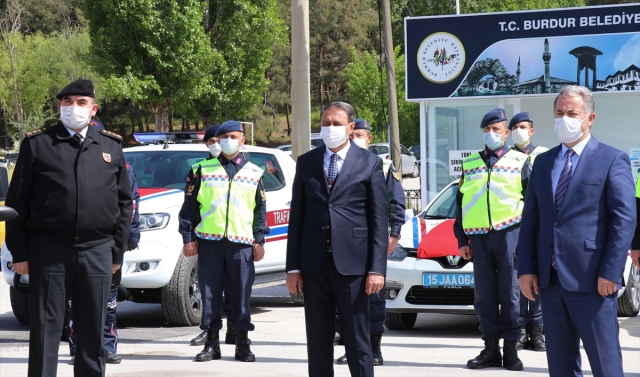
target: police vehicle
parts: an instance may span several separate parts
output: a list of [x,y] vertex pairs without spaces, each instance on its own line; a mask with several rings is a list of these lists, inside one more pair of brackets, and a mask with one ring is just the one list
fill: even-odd
[[[407,330],[412,328],[415,323],[418,313],[474,314],[474,289],[473,262],[465,260],[459,256],[457,241],[453,232],[453,223],[455,219],[456,204],[455,200],[459,182],[455,180],[442,190],[427,206],[420,214],[406,222],[402,229],[399,245],[388,258],[386,281],[386,313],[385,324],[387,328],[395,330]],[[618,291],[618,316],[637,316],[640,310],[640,271],[632,264],[630,256],[625,264],[625,287]]]
[[[122,278],[119,299],[142,303],[161,303],[167,321],[173,325],[193,326],[200,323],[202,304],[198,285],[197,258],[187,258],[182,255],[182,239],[178,231],[178,213],[183,202],[186,177],[192,165],[207,158],[210,153],[205,144],[173,143],[164,140],[160,143],[124,149],[125,158],[132,166],[136,175],[141,198],[139,207],[141,236],[138,250],[125,252],[122,267]],[[264,259],[256,263],[256,285],[282,282],[285,278],[286,247],[292,184],[295,172],[295,163],[286,152],[259,147],[245,146],[241,150],[248,160],[264,169],[263,182],[267,198],[267,221],[270,231],[266,238]],[[11,285],[11,302],[14,315],[21,323],[28,324],[28,314],[27,295],[23,294],[29,276],[22,276],[19,283],[21,289],[15,290],[11,254],[3,243],[1,260],[3,279]],[[194,136],[193,141],[197,141],[198,136]]]

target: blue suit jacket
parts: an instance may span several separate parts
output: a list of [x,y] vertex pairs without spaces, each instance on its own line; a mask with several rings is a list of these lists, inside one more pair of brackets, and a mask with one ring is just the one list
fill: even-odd
[[[324,171],[323,162],[325,147],[315,149],[300,156],[297,162],[295,179],[293,184],[288,236],[286,270],[299,270],[304,274],[318,273],[322,267],[325,257],[333,255],[337,270],[344,275],[365,275],[371,272],[386,273],[388,238],[388,202],[381,158],[368,151],[351,144],[343,166],[330,193]],[[327,222],[329,215],[331,219],[331,241],[333,253],[329,254],[325,251]]]
[[555,206],[555,195],[552,191],[552,173],[556,156],[561,150],[561,145],[537,156],[527,190],[518,246],[518,275],[536,274],[540,288],[548,287],[551,268],[552,250],[555,254],[558,278],[563,288],[575,292],[596,292],[598,276],[621,284],[622,274],[636,223],[635,192],[629,157],[626,153],[599,142],[592,136],[586,146],[574,171],[563,204],[558,212]]

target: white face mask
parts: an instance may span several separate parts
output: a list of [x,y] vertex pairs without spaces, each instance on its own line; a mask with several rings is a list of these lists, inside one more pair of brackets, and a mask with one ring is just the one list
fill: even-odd
[[367,149],[367,140],[365,139],[356,138],[352,139],[353,143],[359,147],[365,149]]
[[221,152],[221,145],[217,143],[209,145],[208,146],[209,150],[212,156],[213,155],[214,157],[218,157]]
[[524,129],[516,128],[518,129],[513,129],[511,132],[513,141],[518,145],[522,145],[529,141],[530,137],[529,133],[529,129]]
[[73,105],[71,106],[60,106],[60,118],[62,122],[67,128],[76,130],[84,127],[90,122],[91,116],[91,107],[82,107]]
[[554,128],[556,132],[558,139],[563,143],[571,143],[576,141],[581,138],[584,134],[581,128],[581,125],[584,120],[588,118],[588,116],[582,120],[565,116],[559,118],[555,118]]
[[225,138],[221,139],[220,140],[220,146],[223,153],[227,155],[234,155],[239,149],[239,140],[235,139]]
[[322,126],[321,129],[320,135],[323,140],[325,144],[328,148],[335,148],[339,146],[344,143],[347,137],[346,132],[346,126]]
[[489,149],[494,150],[500,147],[504,144],[502,140],[502,134],[498,134],[493,132],[486,132],[488,133],[484,133],[483,137],[485,145],[489,148]]

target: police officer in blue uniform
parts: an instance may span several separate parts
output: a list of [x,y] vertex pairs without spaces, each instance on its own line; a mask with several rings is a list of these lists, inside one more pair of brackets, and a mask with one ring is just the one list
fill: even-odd
[[[107,308],[106,319],[104,327],[104,346],[106,353],[106,364],[120,364],[121,358],[117,353],[117,341],[118,337],[116,311],[118,298],[118,290],[121,279],[121,269],[118,269],[112,276],[111,286]],[[126,251],[136,250],[140,239],[139,218],[139,210],[138,210],[140,198],[138,190],[137,181],[131,165],[127,162],[126,166],[131,188],[131,194],[133,201],[133,213],[129,237]],[[76,348],[75,335],[73,327],[73,321],[72,300],[68,300],[68,319],[67,323],[68,337],[71,359],[70,364],[74,364],[75,360]],[[98,119],[92,119],[90,123],[99,130],[105,130],[104,126]]]
[[[227,284],[225,285],[224,294],[224,307],[223,311],[227,319],[227,328],[225,336],[225,344],[235,344],[236,337],[235,330],[233,326],[232,309],[230,294]],[[221,148],[218,137],[214,137],[220,126],[219,123],[211,126],[206,130],[202,141],[208,146],[210,152],[211,158],[218,158],[221,152]],[[207,339],[208,329],[204,329],[201,333],[190,341],[190,345],[195,346],[201,346],[205,344]],[[208,306],[203,309],[202,318],[210,318],[211,314],[205,311],[211,308]],[[247,343],[251,344],[251,340],[249,338]]]
[[[233,324],[236,334],[236,344],[235,359],[246,362],[252,362],[256,359],[249,346],[248,331],[254,330],[250,315],[250,295],[255,276],[254,261],[260,261],[264,255],[263,246],[268,229],[266,225],[266,197],[261,180],[262,170],[245,158],[238,150],[244,143],[243,127],[239,121],[225,121],[214,135],[220,139],[221,153],[218,158],[202,161],[188,174],[184,203],[179,215],[180,231],[185,245],[183,251],[186,257],[198,255],[198,272],[200,288],[203,296],[203,316],[200,327],[208,332],[203,351],[196,355],[195,361],[208,361],[221,358],[219,342],[219,331],[222,327],[221,313],[223,304],[223,292],[226,284],[231,299]],[[253,182],[258,182],[254,187],[253,209],[241,201],[249,198],[241,191],[252,187]],[[219,213],[218,208],[227,208],[225,214]],[[203,202],[205,197],[210,198],[208,202]]]
[[[528,157],[520,152],[512,151],[505,142],[508,132],[504,109],[495,109],[484,115],[480,126],[484,133],[485,149],[466,158],[463,163],[463,174],[460,178],[454,231],[462,257],[468,260],[473,256],[475,288],[474,308],[479,318],[485,348],[479,356],[467,362],[467,368],[474,369],[503,366],[510,370],[523,370],[523,365],[517,354],[517,342],[520,336],[519,313],[519,295],[516,252],[521,216],[511,212],[511,207],[521,214],[524,203],[524,196],[531,168]],[[504,339],[504,359],[500,351],[499,338]]]
[[[395,169],[390,160],[383,160],[383,166],[386,182],[387,197],[389,202],[389,220],[390,228],[388,253],[393,252],[400,238],[401,229],[405,222],[405,202],[404,191],[400,179],[400,175]],[[383,365],[383,359],[381,351],[381,339],[384,333],[385,307],[386,302],[385,297],[386,288],[384,288],[377,293],[369,296],[370,302],[370,316],[371,320],[370,324],[372,353],[374,365]],[[369,122],[359,118],[355,120],[355,127],[350,137],[354,144],[360,147],[368,150],[372,137]],[[347,359],[346,354],[337,359],[337,364],[347,364]],[[339,333],[339,314],[337,314],[337,320],[338,324],[336,328]]]
[[[520,291],[520,315],[519,322],[522,327],[520,338],[517,345],[517,350],[530,349],[534,351],[545,351],[546,347],[544,335],[541,300],[530,301]],[[532,143],[531,138],[535,132],[532,116],[527,112],[520,112],[512,117],[509,124],[509,130],[512,136],[514,143],[513,149],[530,156],[532,165],[534,164],[535,158],[538,154],[545,152],[548,148],[537,146]]]

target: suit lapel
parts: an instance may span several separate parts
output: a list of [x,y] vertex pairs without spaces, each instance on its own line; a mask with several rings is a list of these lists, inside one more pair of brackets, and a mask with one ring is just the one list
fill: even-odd
[[359,158],[359,152],[365,150],[361,148],[355,148],[355,145],[350,145],[349,151],[348,151],[343,165],[332,190],[332,193],[336,191],[341,182],[344,181],[352,168],[352,167],[356,165]]
[[315,166],[315,174],[320,181],[321,186],[327,195],[330,193],[329,189],[326,175],[324,169],[324,154],[327,147],[320,147],[322,148],[317,148],[308,153],[316,152],[313,158],[314,161],[313,166]]
[[578,165],[573,173],[564,199],[558,214],[562,213],[575,193],[582,180],[590,168],[596,156],[599,142],[598,143],[592,135],[591,138],[585,147],[578,163]]
[[[548,166],[548,174],[543,174],[543,187],[545,191],[545,197],[551,198],[552,206],[555,214],[557,212],[555,202],[555,194],[553,191],[553,184],[552,186],[554,171],[554,166],[557,155],[561,150],[561,146],[559,145],[550,150],[548,153],[548,158],[542,161],[536,158],[536,164],[544,164]],[[534,164],[534,168],[538,165]]]

